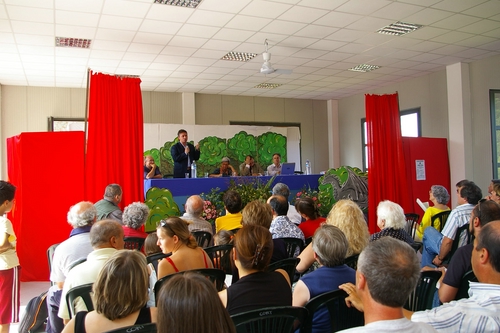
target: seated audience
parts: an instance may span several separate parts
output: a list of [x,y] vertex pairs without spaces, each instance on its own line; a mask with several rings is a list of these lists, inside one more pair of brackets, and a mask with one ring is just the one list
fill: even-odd
[[[153,254],[162,253],[161,248],[157,245],[158,241],[157,233],[149,233],[145,240],[144,245],[144,251],[146,256],[153,255]],[[157,281],[157,273],[155,267],[152,263],[149,263],[148,266],[150,272],[149,277],[149,299],[147,304],[150,308],[155,306],[155,299],[154,286]]]
[[295,203],[295,207],[297,211],[305,221],[298,225],[300,229],[303,232],[306,239],[312,236],[322,223],[323,223],[327,220],[325,218],[320,216],[316,202],[311,198],[306,197],[300,199]]
[[270,232],[265,227],[254,225],[250,225],[244,227],[237,232],[234,238],[233,258],[240,275],[240,279],[225,290],[219,292],[219,296],[230,315],[265,307],[276,306],[288,306],[292,305],[292,297],[289,278],[287,273],[283,270],[279,269],[273,272],[265,272],[271,258],[273,244]]
[[192,273],[188,273],[175,276],[166,281],[160,290],[158,298],[158,311],[157,328],[159,333],[185,333],[189,332],[196,333],[236,333],[233,322],[217,295],[217,291],[212,283],[200,274]]
[[242,176],[257,176],[265,174],[261,166],[255,162],[254,158],[250,155],[247,155],[244,162],[239,166],[240,174]]
[[221,166],[213,171],[209,176],[210,177],[224,177],[237,176],[237,173],[233,166],[230,163],[230,159],[227,157],[223,157],[221,162]]
[[286,214],[291,222],[298,225],[301,223],[302,219],[301,215],[297,212],[294,206],[290,204],[289,198],[290,196],[290,191],[289,186],[283,183],[276,183],[272,190],[272,195],[280,195],[284,197],[287,201],[289,205],[288,206],[288,210]]
[[370,241],[374,241],[386,236],[392,237],[399,240],[406,242],[411,245],[415,242],[412,237],[405,231],[406,223],[404,212],[401,206],[389,200],[381,201],[377,208],[377,226],[382,230],[379,232],[371,235]]
[[74,316],[64,328],[63,333],[100,333],[128,326],[156,322],[156,308],[148,308],[146,304],[148,300],[148,272],[146,260],[142,253],[132,250],[122,250],[117,252],[106,261],[93,286],[95,310],[90,312],[84,311],[79,312]]
[[202,218],[205,203],[203,199],[198,195],[193,195],[188,198],[186,202],[185,207],[186,212],[183,214],[182,219],[188,223],[188,228],[190,232],[201,231],[207,232],[213,235],[213,229],[211,223]]
[[227,214],[216,219],[215,224],[216,228],[216,232],[219,232],[221,230],[233,230],[241,228],[241,222],[242,214],[241,216],[242,202],[241,197],[238,192],[232,190],[228,190],[223,197],[224,206]]
[[117,221],[122,224],[122,212],[118,204],[121,202],[123,194],[121,186],[117,184],[110,184],[106,187],[103,199],[100,200],[93,205],[97,211],[97,222],[106,219],[112,219]]
[[160,225],[157,229],[158,243],[163,253],[167,254],[171,252],[171,256],[160,261],[158,267],[158,279],[170,274],[182,271],[201,268],[212,268],[213,266],[210,258],[203,249],[199,247],[196,241],[189,231],[186,222],[178,217],[171,217],[165,220],[162,220]]
[[[325,224],[318,228],[314,235],[312,243],[315,258],[320,266],[317,270],[303,276],[296,284],[293,293],[293,306],[304,306],[311,299],[326,292],[338,290],[340,285],[348,282],[355,283],[355,270],[343,264],[348,247],[348,243],[347,239],[340,229],[334,226]],[[326,307],[316,312],[313,319],[313,323],[312,332],[331,332],[330,321],[328,311]]]
[[234,234],[232,231],[224,230],[220,230],[219,232],[214,235],[214,246],[225,245],[234,243],[233,242]]
[[[368,245],[369,239],[369,234],[367,225],[363,213],[357,204],[351,200],[343,199],[337,202],[332,208],[327,216],[326,223],[337,227],[343,232],[347,239],[349,244],[349,247],[346,254],[346,258],[358,254]],[[312,244],[309,244],[302,252],[299,256],[301,260],[297,266],[297,271],[302,273],[308,269],[315,262]]]
[[134,202],[126,207],[124,210],[122,218],[123,218],[123,223],[124,237],[131,237],[146,238],[148,234],[140,230],[146,221],[148,217],[149,213],[149,209],[147,205],[143,203],[139,202]]
[[[440,185],[432,185],[429,194],[429,199],[433,204],[433,206],[429,206],[425,212],[420,223],[416,229],[415,236],[415,240],[421,242],[423,237],[424,230],[432,224],[432,217],[437,214],[444,211],[450,210],[449,206],[446,206],[450,199],[450,196],[446,188]],[[440,227],[440,221],[438,220],[435,226],[438,230]]]
[[267,171],[269,176],[273,176],[281,174],[281,170],[282,166],[280,162],[281,160],[281,155],[278,153],[274,153],[272,159],[273,157],[273,164],[272,164],[267,167]]
[[153,156],[149,155],[146,155],[144,159],[144,179],[161,179],[162,175],[159,169],[159,166],[156,165]]
[[493,185],[493,190],[489,192],[490,194],[490,199],[494,201],[498,204],[500,204],[500,183],[497,183]]
[[[297,225],[293,224],[288,218],[286,214],[288,207],[288,203],[284,197],[279,195],[273,195],[268,199],[267,203],[271,206],[273,214],[273,220],[269,229],[272,235],[273,239],[278,238],[294,238],[301,239],[303,243],[301,244],[305,244],[305,238],[303,232],[299,229]],[[300,250],[298,247],[294,256],[299,256]]]

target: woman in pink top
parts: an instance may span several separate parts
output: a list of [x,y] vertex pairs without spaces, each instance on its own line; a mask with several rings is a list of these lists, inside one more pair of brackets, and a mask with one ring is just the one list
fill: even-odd
[[326,219],[319,216],[319,212],[316,203],[313,199],[307,197],[299,199],[295,204],[296,211],[307,221],[301,223],[299,226],[303,233],[305,238],[312,237],[317,229]]

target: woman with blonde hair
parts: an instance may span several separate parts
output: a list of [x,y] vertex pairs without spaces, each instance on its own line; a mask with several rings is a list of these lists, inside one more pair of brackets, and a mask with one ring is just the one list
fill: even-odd
[[132,250],[119,250],[107,260],[99,274],[93,288],[94,295],[95,311],[88,312],[84,311],[79,312],[74,316],[64,328],[63,333],[98,333],[138,324],[156,322],[156,308],[147,308],[149,273],[145,256],[140,252]]
[[[363,213],[357,204],[351,200],[347,199],[342,199],[335,204],[330,211],[326,220],[326,223],[337,227],[343,232],[347,239],[349,246],[346,254],[346,258],[360,253],[369,244],[369,233],[367,224],[364,218]],[[305,272],[314,262],[314,252],[311,244],[309,244],[302,252],[299,256],[300,261],[296,268],[298,272]]]
[[165,220],[162,220],[160,225],[157,229],[158,243],[163,253],[167,254],[171,252],[171,256],[160,261],[158,267],[158,279],[170,274],[187,270],[203,268],[212,268],[213,266],[210,258],[206,252],[198,246],[197,242],[191,234],[185,221],[178,217],[171,217]]

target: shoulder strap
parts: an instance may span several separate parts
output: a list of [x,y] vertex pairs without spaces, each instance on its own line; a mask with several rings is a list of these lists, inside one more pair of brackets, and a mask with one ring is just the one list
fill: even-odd
[[173,267],[175,271],[175,272],[179,272],[179,271],[170,257],[167,257],[166,259]]

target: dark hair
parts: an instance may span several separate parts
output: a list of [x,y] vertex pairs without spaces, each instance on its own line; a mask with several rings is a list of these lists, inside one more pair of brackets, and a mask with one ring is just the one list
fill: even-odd
[[274,247],[271,234],[267,228],[257,225],[249,225],[240,229],[236,234],[234,238],[234,246],[237,256],[237,258],[244,269],[256,269],[263,272],[267,267],[271,259]]
[[466,179],[464,179],[456,183],[456,187],[462,187],[468,183],[470,183],[470,181]]
[[492,178],[491,183],[496,184],[500,184],[500,179],[493,179]]
[[282,216],[287,215],[288,209],[288,203],[285,197],[280,195],[273,195],[269,201],[271,208],[275,211],[278,216]]
[[469,182],[465,184],[460,188],[460,196],[463,198],[470,204],[476,205],[478,202],[482,197],[482,192],[480,188],[473,182]]
[[109,198],[113,198],[118,195],[120,195],[122,194],[122,190],[120,185],[116,184],[109,184],[105,189],[104,197]]
[[158,309],[157,320],[158,332],[181,333],[189,332],[204,333],[236,333],[236,329],[227,311],[221,301],[213,284],[202,275],[195,273],[186,273],[184,274],[176,274],[163,284],[156,299]]
[[180,129],[177,134],[178,137],[181,133],[186,133],[187,135],[187,131],[183,129]]
[[274,157],[276,155],[278,155],[281,159],[281,154],[276,152],[277,153],[275,153],[271,156]]
[[151,255],[153,254],[162,252],[161,248],[157,245],[158,239],[156,232],[151,232],[153,233],[148,234],[144,242],[144,250],[146,255]]
[[489,262],[495,270],[496,272],[500,272],[500,225],[500,221],[495,221],[484,226],[478,236],[476,246],[476,250],[486,249],[489,254]]
[[10,183],[2,180],[0,182],[0,204],[2,204],[6,201],[12,201],[14,198],[16,190],[16,187]]
[[301,214],[305,214],[309,219],[314,220],[318,218],[319,216],[319,212],[316,203],[312,198],[307,197],[299,199],[295,204],[295,207],[297,211]]
[[490,200],[480,200],[474,208],[472,213],[474,217],[480,218],[479,219],[481,227],[483,227],[488,223],[496,220],[500,220],[500,205],[495,202],[496,201]]
[[234,233],[230,231],[226,230],[221,230],[215,234],[214,237],[214,245],[223,245],[232,244],[233,242]]
[[224,205],[228,212],[232,214],[235,214],[241,211],[242,207],[242,202],[241,197],[238,192],[231,190],[229,190],[224,194],[223,199]]
[[167,236],[172,237],[175,235],[178,237],[180,242],[183,243],[190,248],[197,248],[198,246],[197,242],[190,232],[187,223],[182,219],[178,217],[170,217],[165,220],[162,220],[159,227],[156,229],[161,229],[161,232],[165,233]]

